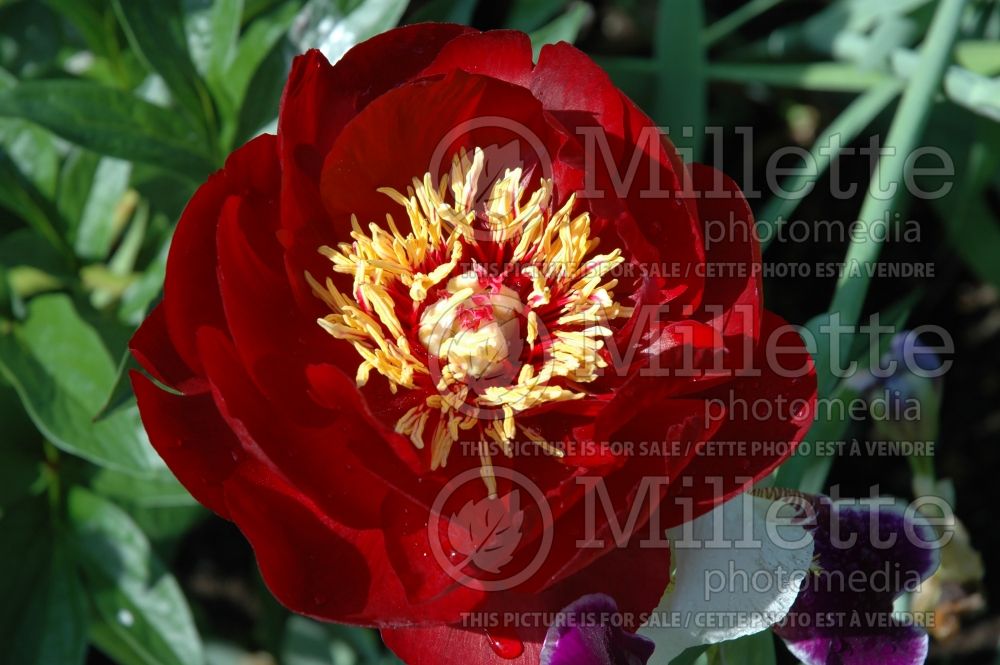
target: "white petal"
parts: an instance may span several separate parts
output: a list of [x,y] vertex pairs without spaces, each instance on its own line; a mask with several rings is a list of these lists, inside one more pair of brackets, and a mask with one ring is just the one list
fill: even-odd
[[784,618],[795,600],[813,558],[813,540],[802,526],[792,523],[795,510],[788,503],[741,494],[704,516],[669,531],[673,572],[672,581],[658,607],[639,633],[653,640],[657,645],[650,665],[665,665],[690,646],[720,642],[760,632]]

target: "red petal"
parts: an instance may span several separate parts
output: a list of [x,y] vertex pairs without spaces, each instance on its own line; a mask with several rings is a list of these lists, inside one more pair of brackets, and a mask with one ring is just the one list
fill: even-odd
[[284,229],[282,241],[288,249],[289,278],[302,302],[309,303],[313,299],[303,281],[303,273],[308,270],[314,274],[325,265],[315,249],[331,239],[322,233],[328,224],[319,193],[320,173],[324,160],[334,141],[346,124],[371,102],[389,90],[413,78],[432,61],[442,47],[452,39],[472,30],[462,26],[442,24],[420,24],[389,31],[359,44],[350,50],[334,65],[330,65],[319,51],[311,51],[295,60],[283,95],[279,117],[279,135],[283,174],[282,225]]
[[223,210],[217,236],[220,286],[229,331],[242,364],[261,392],[277,406],[303,423],[313,423],[324,418],[325,408],[319,409],[307,395],[306,366],[320,363],[337,363],[353,374],[358,363],[357,354],[349,345],[334,339],[320,328],[315,319],[327,313],[317,297],[317,312],[305,311],[299,306],[287,280],[281,258],[281,250],[268,226],[279,215],[276,207],[241,199],[232,199]]
[[527,34],[512,30],[495,30],[482,33],[472,33],[459,36],[445,45],[435,59],[421,74],[422,76],[439,75],[446,75],[454,70],[460,70],[468,73],[488,76],[521,86],[527,87],[533,67],[532,45]]
[[[493,639],[483,630],[466,630],[450,626],[437,626],[425,628],[383,628],[380,633],[386,645],[407,665],[538,665],[541,651],[541,641],[522,643],[520,656],[509,658],[500,656],[491,644]],[[551,611],[557,612],[559,608]]]
[[[614,598],[631,628],[656,607],[669,581],[670,563],[669,549],[643,548],[638,536],[625,548],[615,549],[579,573],[540,594],[491,594],[488,605],[466,614],[463,619],[469,627],[447,626],[428,628],[383,628],[381,632],[386,645],[408,665],[537,665],[541,644],[547,627],[545,622],[561,609],[581,596],[590,593],[604,593]],[[523,652],[514,659],[501,655],[504,649],[493,647],[494,639],[502,645],[521,645]],[[474,621],[485,622],[489,630],[471,626]],[[520,626],[514,625],[511,619],[522,622]]]
[[762,285],[761,252],[752,212],[738,185],[728,177],[710,166],[696,164],[691,167],[693,189],[700,194],[697,204],[706,244],[706,265],[709,271],[702,300],[702,307],[708,315],[707,319],[726,336],[747,336],[757,340],[763,300]]
[[[725,419],[711,441],[738,444],[747,448],[737,455],[728,446],[703,446],[685,469],[682,478],[674,480],[669,501],[677,507],[668,512],[666,528],[704,513],[739,493],[766,476],[791,455],[812,424],[816,397],[816,376],[811,357],[797,331],[778,316],[765,311],[760,330],[761,345],[755,356],[754,369],[761,371],[759,376],[741,376],[726,384],[705,393],[719,411],[725,410]],[[681,510],[684,501],[693,500],[694,514]],[[768,343],[775,350],[781,350],[779,359],[769,358]],[[690,479],[688,486],[676,480]]]
[[130,340],[129,347],[139,364],[159,382],[188,394],[195,393],[205,389],[204,382],[194,375],[190,367],[181,359],[168,334],[164,306],[160,302],[150,313]]
[[195,336],[200,327],[206,326],[224,329],[225,324],[216,271],[217,255],[216,232],[223,205],[230,196],[244,196],[257,192],[258,187],[270,187],[277,167],[274,157],[275,136],[263,135],[250,142],[232,154],[221,171],[214,174],[200,187],[183,212],[172,241],[167,261],[163,303],[168,333],[180,356],[195,373],[201,373],[202,364],[197,355]]
[[[704,258],[700,226],[693,203],[677,196],[682,189],[683,166],[672,145],[660,133],[655,123],[635,107],[614,85],[607,74],[586,55],[569,44],[561,43],[542,48],[531,82],[531,90],[542,103],[583,145],[583,156],[591,162],[584,165],[594,187],[601,195],[580,194],[582,204],[593,206],[598,215],[610,215],[606,203],[617,198],[623,198],[631,216],[617,217],[618,233],[639,260],[682,266],[700,265]],[[661,301],[671,298],[678,302],[697,304],[704,279],[693,271],[680,279],[687,288],[680,290],[675,279]],[[644,247],[656,248],[656,256],[645,253]],[[586,139],[595,130],[599,130],[596,139]],[[602,148],[606,148],[610,154],[607,161]]]
[[162,390],[146,377],[138,372],[132,371],[130,376],[144,426],[154,447],[178,479],[198,501],[223,517],[229,517],[222,490],[222,482],[234,472],[243,456],[240,444],[227,424],[220,415],[209,393],[191,396],[177,395]]
[[436,176],[449,171],[453,156],[460,147],[506,147],[513,144],[527,167],[544,163],[545,154],[554,154],[565,139],[546,120],[539,102],[524,89],[495,79],[455,71],[445,79],[420,81],[396,88],[373,102],[347,126],[337,140],[324,166],[322,184],[324,202],[338,229],[330,239],[339,239],[348,237],[350,214],[356,214],[363,225],[371,221],[382,223],[388,211],[398,219],[405,214],[401,208],[376,189],[390,186],[404,193],[414,177],[430,172]]

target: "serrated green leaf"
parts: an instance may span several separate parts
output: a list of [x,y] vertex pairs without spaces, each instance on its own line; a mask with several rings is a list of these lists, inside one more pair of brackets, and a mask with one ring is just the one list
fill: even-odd
[[171,170],[185,177],[199,180],[213,169],[213,162],[205,148],[205,140],[175,113],[144,101],[126,92],[88,82],[70,80],[24,81],[11,89],[0,92],[0,116],[29,119],[70,141],[102,154],[145,163]]
[[83,573],[84,584],[97,615],[91,634],[98,647],[122,665],[201,665],[205,660],[203,648],[187,603],[175,579],[156,558],[145,535],[125,512],[109,501],[80,488],[74,488],[69,495],[69,513],[74,534],[74,544]]
[[37,428],[60,449],[103,466],[142,475],[162,467],[162,462],[149,443],[133,402],[98,421],[94,421],[115,384],[116,366],[96,330],[80,317],[69,298],[61,294],[39,296],[29,302],[26,320],[13,326],[11,331],[0,334],[0,372],[15,389]]

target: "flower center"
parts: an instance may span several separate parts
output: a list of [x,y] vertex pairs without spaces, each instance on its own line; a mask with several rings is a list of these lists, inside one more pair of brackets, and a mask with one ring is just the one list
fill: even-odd
[[305,275],[314,292],[332,311],[318,322],[331,336],[351,343],[361,358],[356,378],[359,387],[368,383],[375,369],[394,394],[400,389],[423,392],[423,400],[400,416],[394,427],[422,451],[429,446],[429,466],[433,470],[446,466],[451,446],[464,437],[479,442],[481,473],[491,496],[497,491],[489,443],[495,443],[510,457],[518,434],[550,455],[563,456],[560,446],[524,424],[518,416],[541,404],[582,398],[588,394],[585,385],[597,379],[607,364],[606,338],[611,335],[610,321],[630,316],[632,310],[615,302],[612,292],[618,281],[605,277],[623,261],[620,250],[593,256],[599,241],[591,238],[589,214],[573,215],[575,195],[553,211],[551,181],[544,178],[529,196],[521,168],[509,169],[492,182],[484,175],[485,153],[477,148],[470,157],[465,151],[454,158],[451,170],[436,187],[429,173],[412,182],[405,195],[389,187],[379,190],[403,208],[410,222],[404,234],[389,213],[384,227],[371,222],[367,234],[353,217],[352,242],[319,249],[343,280],[340,287],[329,276],[322,285],[309,274]]
[[442,291],[447,295],[425,309],[420,319],[419,339],[431,356],[443,364],[441,375],[451,381],[480,385],[484,382],[497,381],[497,385],[509,385],[517,377],[509,372],[520,355],[521,338],[518,317],[523,313],[524,307],[517,293],[508,287],[484,285],[473,270],[450,279]]

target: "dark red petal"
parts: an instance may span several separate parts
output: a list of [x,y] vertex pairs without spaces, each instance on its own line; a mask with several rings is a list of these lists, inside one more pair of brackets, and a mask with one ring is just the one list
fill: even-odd
[[353,374],[358,363],[357,352],[320,329],[315,317],[300,308],[285,275],[280,248],[268,226],[279,215],[276,208],[246,199],[234,199],[223,209],[217,235],[220,285],[228,329],[241,362],[258,388],[273,404],[303,424],[316,423],[327,417],[325,407],[319,408],[308,396],[307,365],[336,363]]
[[150,313],[130,340],[129,347],[139,364],[160,382],[187,394],[195,393],[206,388],[203,381],[193,374],[191,368],[181,359],[168,334],[164,306],[160,302]]
[[[380,633],[386,645],[407,665],[539,665],[541,642],[523,642],[501,638],[493,638],[484,630],[467,630],[450,626],[438,626],[425,628],[383,628]],[[512,658],[500,655],[500,653],[520,654]],[[495,639],[499,639],[497,646],[493,646]]]
[[429,171],[436,177],[450,170],[453,155],[462,147],[503,148],[513,143],[526,167],[545,170],[544,153],[553,153],[565,139],[548,122],[538,101],[525,89],[491,78],[455,71],[445,79],[418,81],[392,90],[373,102],[347,126],[337,140],[324,166],[322,184],[324,203],[336,227],[327,242],[348,237],[350,214],[356,214],[362,225],[372,222],[383,223],[388,211],[405,225],[405,211],[376,189],[389,186],[404,193],[414,177],[420,178]]
[[[349,449],[351,442],[363,441],[374,447],[379,445],[377,439],[351,408],[330,410],[322,426],[305,425],[294,419],[294,415],[278,409],[257,390],[236,356],[230,341],[220,332],[206,329],[199,335],[199,349],[205,358],[207,377],[212,386],[221,413],[240,440],[244,449],[252,452],[254,457],[271,468],[274,474],[283,476],[301,492],[307,495],[337,521],[352,526],[373,526],[379,522],[378,507],[388,491],[382,469],[370,469],[359,463]],[[392,470],[391,460],[387,460],[386,471]]]
[[229,518],[229,512],[224,499],[222,488],[223,481],[235,472],[239,462],[243,457],[240,443],[219,413],[210,394],[206,393],[191,396],[171,394],[161,389],[145,376],[133,370],[130,376],[144,426],[154,447],[178,479],[198,501],[221,516]]
[[271,188],[276,179],[275,136],[262,135],[236,151],[228,158],[224,168],[210,177],[199,189],[184,210],[174,235],[167,261],[163,303],[168,333],[179,355],[196,374],[201,372],[202,364],[197,355],[195,337],[198,329],[204,326],[226,328],[216,271],[217,259],[216,233],[220,215],[226,200],[232,196],[241,197],[256,192],[261,187]]
[[445,45],[435,59],[420,75],[426,76],[435,75],[446,75],[456,69],[469,73],[485,75],[518,85],[526,87],[533,68],[532,46],[528,35],[522,32],[511,30],[496,30],[483,33],[469,33],[455,38]]
[[302,304],[312,304],[313,300],[303,280],[303,273],[307,270],[315,272],[322,268],[325,260],[316,253],[316,248],[330,240],[321,230],[329,227],[319,192],[320,172],[327,153],[346,124],[371,102],[389,90],[413,78],[430,63],[444,45],[457,36],[473,30],[467,27],[447,24],[419,24],[389,31],[359,44],[347,52],[335,65],[331,65],[319,51],[311,51],[295,59],[282,99],[278,128],[283,175],[282,220],[282,241],[287,249],[289,278]]
[[756,231],[752,212],[738,185],[722,173],[707,165],[695,164],[690,169],[694,191],[700,194],[697,205],[705,239],[706,265],[708,272],[702,302],[707,320],[727,337],[749,337],[757,339],[763,299],[760,243]]
[[377,565],[381,543],[377,532],[361,534],[345,529],[271,470],[256,464],[249,464],[224,484],[225,498],[232,517],[251,544],[267,586],[279,601],[296,612],[323,619],[349,620],[354,617],[363,617],[372,592],[373,572]]
[[[812,424],[816,398],[816,376],[811,357],[797,331],[778,316],[765,311],[761,322],[760,343],[753,366],[760,376],[738,376],[728,383],[708,391],[704,395],[724,419],[712,441],[745,446],[741,453],[735,455],[731,447],[717,445],[704,445],[672,485],[665,521],[668,528],[712,509],[766,476],[791,455]],[[684,510],[685,501],[693,501],[694,514]]]
[[[701,230],[693,202],[677,195],[683,188],[683,166],[674,148],[660,133],[655,123],[634,106],[614,85],[609,76],[585,54],[569,44],[561,43],[542,48],[529,86],[548,112],[555,116],[580,143],[589,181],[580,196],[581,203],[592,207],[598,217],[604,215],[616,221],[617,232],[638,260],[685,267],[700,265],[704,258]],[[659,301],[673,300],[678,303],[698,304],[704,279],[693,270],[668,284],[662,283],[663,295]],[[623,199],[631,215],[619,217],[606,207],[616,199]],[[678,289],[678,281],[686,287]]]
[[285,160],[296,160],[309,145],[316,154],[300,164],[316,183],[324,156],[345,124],[372,101],[391,89],[415,77],[428,66],[448,42],[461,35],[474,32],[471,28],[452,24],[427,23],[403,27],[380,34],[353,47],[336,64],[331,65],[319,51],[313,50],[295,59],[283,96],[279,121],[279,133]]
[[[627,627],[635,630],[638,621],[656,607],[669,581],[670,571],[669,549],[642,547],[640,537],[635,537],[627,547],[614,549],[577,574],[539,594],[498,593],[487,596],[487,604],[467,614],[463,619],[469,626],[464,628],[460,625],[429,628],[383,628],[381,632],[386,645],[409,665],[537,665],[542,641],[551,618],[565,606],[585,594],[603,593],[615,599],[623,615],[631,622]],[[475,621],[485,622],[489,630],[472,626]],[[521,625],[511,625],[514,617]],[[512,658],[504,655],[517,654],[520,648],[520,654]]]
[[456,621],[473,608],[480,595],[472,592],[444,597],[431,604],[415,606],[409,602],[395,573],[385,557],[386,543],[382,529],[352,529],[338,522],[282,477],[263,465],[249,462],[224,484],[225,497],[232,517],[251,543],[267,586],[280,602],[295,612],[324,620],[373,626],[430,625]]

